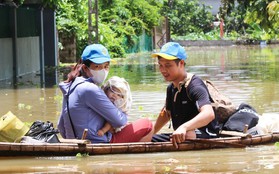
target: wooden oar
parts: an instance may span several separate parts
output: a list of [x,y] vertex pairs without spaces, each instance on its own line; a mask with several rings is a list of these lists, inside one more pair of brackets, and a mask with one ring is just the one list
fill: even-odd
[[244,133],[235,131],[229,131],[223,130],[219,133],[222,135],[227,136],[237,137],[246,138],[251,138],[252,136],[252,135],[248,133]]
[[246,147],[246,145],[237,143],[233,143],[225,142],[215,141],[208,139],[187,139],[186,142],[188,141],[193,142],[206,144],[215,145],[219,147],[227,147],[238,148],[242,148]]
[[84,139],[85,140],[77,139],[67,139],[59,138],[59,140],[61,143],[72,144],[89,144],[92,143],[88,140]]

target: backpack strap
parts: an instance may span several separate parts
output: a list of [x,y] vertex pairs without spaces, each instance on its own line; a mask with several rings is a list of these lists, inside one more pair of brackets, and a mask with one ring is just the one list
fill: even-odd
[[[218,102],[215,98],[216,95],[220,94],[219,93],[219,91],[215,86],[210,80],[205,80],[204,82],[208,90],[211,101],[212,99],[211,105],[214,107],[218,107]],[[212,96],[213,94],[214,96]]]
[[[184,85],[187,90],[187,87],[189,84],[194,74],[190,73],[187,73],[187,75],[185,79],[179,83],[178,87],[178,91],[175,93],[174,98],[174,103],[176,100],[177,95],[180,91],[181,93],[182,86]],[[188,91],[187,93],[187,94],[189,98]]]
[[187,73],[187,76],[184,81],[185,81],[185,86],[184,84],[185,88],[187,88],[187,87],[191,81],[193,76],[195,75],[191,73]]
[[184,87],[185,85],[187,95],[190,100],[192,101],[192,100],[189,94],[188,89],[189,88],[187,88],[191,81],[193,76],[195,75],[191,73],[187,73],[187,76],[184,81],[185,81]]

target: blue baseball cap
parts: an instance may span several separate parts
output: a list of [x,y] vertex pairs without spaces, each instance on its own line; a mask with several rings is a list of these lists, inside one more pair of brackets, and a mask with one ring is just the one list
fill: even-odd
[[97,64],[101,64],[107,62],[109,62],[111,60],[108,51],[103,45],[99,44],[90,44],[92,45],[88,45],[84,50],[81,57],[82,57],[82,61],[90,60],[92,62]]
[[165,59],[169,60],[173,60],[177,59],[186,60],[187,56],[185,49],[178,43],[174,42],[168,42],[161,48],[160,52],[151,54],[151,57],[155,58],[159,56]]

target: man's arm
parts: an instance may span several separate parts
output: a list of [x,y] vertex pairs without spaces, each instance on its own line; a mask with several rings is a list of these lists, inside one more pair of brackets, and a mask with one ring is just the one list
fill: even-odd
[[154,134],[156,134],[163,126],[167,124],[167,123],[170,119],[170,116],[166,110],[164,106],[164,109],[163,107],[155,123],[154,128]]
[[[179,143],[184,142],[186,138],[187,138],[187,134],[189,131],[193,131],[198,128],[205,126],[211,122],[215,117],[215,115],[213,109],[211,105],[208,104],[201,107],[200,110],[199,114],[192,119],[179,126],[173,133],[172,136],[172,142],[176,148],[177,146],[178,148],[177,143]],[[189,138],[195,138],[193,137],[188,137]]]

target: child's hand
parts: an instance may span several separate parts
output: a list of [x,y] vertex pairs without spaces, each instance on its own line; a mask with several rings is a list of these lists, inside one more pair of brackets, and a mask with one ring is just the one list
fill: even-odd
[[97,135],[100,136],[104,136],[104,132],[102,130],[98,130]]
[[115,133],[115,130],[112,126],[109,131],[110,132],[113,134]]

